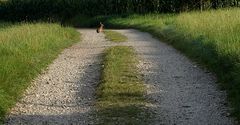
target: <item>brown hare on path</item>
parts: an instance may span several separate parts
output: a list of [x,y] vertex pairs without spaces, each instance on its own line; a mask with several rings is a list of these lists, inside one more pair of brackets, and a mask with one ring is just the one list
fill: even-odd
[[103,27],[105,26],[101,23],[103,22],[100,22],[100,26],[101,27],[97,28],[96,32],[97,30],[97,33],[103,32]]

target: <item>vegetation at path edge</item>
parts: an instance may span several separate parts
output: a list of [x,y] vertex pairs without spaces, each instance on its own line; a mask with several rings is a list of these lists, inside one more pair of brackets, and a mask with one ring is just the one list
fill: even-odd
[[235,8],[231,9],[227,9],[219,10],[215,11],[195,12],[176,14],[163,15],[159,14],[137,15],[129,16],[125,18],[111,18],[105,22],[109,26],[121,28],[136,28],[150,33],[156,37],[172,45],[176,48],[184,53],[196,61],[204,65],[209,69],[217,74],[219,82],[222,88],[226,89],[228,94],[228,98],[231,104],[234,109],[232,113],[235,117],[236,115],[239,120],[240,118],[240,51],[240,8]]
[[65,48],[71,45],[79,40],[79,33],[71,28],[64,28],[57,24],[36,23],[36,24],[8,24],[0,24],[0,86],[0,123],[4,118],[4,116],[20,97],[29,85],[32,80],[54,59],[55,59],[60,52]]
[[[106,28],[135,28],[147,32],[173,46],[184,53],[195,61],[200,63],[217,74],[219,83],[223,89],[227,90],[229,102],[234,109],[232,114],[240,120],[240,37],[240,8],[240,0],[0,0],[0,120],[4,116],[22,94],[29,84],[31,80],[35,77],[58,55],[61,50],[77,41],[79,35],[75,30],[52,23],[55,22],[60,22],[62,26],[71,25],[85,27],[95,27],[100,21],[105,23]],[[132,76],[127,73],[127,77],[123,74],[126,72],[116,67],[108,74],[104,74],[112,77],[103,76],[104,80],[115,78],[111,81],[105,81],[100,85],[99,96],[99,106],[107,122],[110,115],[114,115],[124,122],[124,118],[128,119],[131,113],[135,115],[138,112],[142,112],[144,108],[134,107],[127,102],[123,102],[128,106],[122,105],[123,103],[118,93],[112,93],[117,95],[115,99],[103,91],[112,92],[105,86],[116,87],[110,84],[114,84],[121,91],[125,92],[121,85],[129,85],[127,84],[118,84],[125,80],[132,79]],[[132,94],[130,90],[125,94],[133,96],[135,100],[129,100],[136,104],[143,98],[138,94],[143,92],[142,88],[142,84],[136,84],[137,90],[137,95]],[[126,41],[126,39],[112,32],[106,32],[106,36],[113,41]],[[123,54],[128,55],[124,47],[107,50],[113,52],[122,50]],[[113,60],[113,64],[109,63],[109,65],[120,65],[121,60]],[[41,23],[29,24],[29,23],[41,21],[51,22],[51,24]],[[138,123],[138,120],[129,118],[131,123]],[[117,79],[122,72],[124,78]],[[26,23],[13,25],[13,23],[24,22]],[[121,103],[120,108],[114,101]],[[120,59],[125,58],[120,55],[116,54]],[[135,67],[128,72],[135,72]],[[106,104],[109,108],[103,106],[102,104]],[[106,59],[111,57],[106,54]],[[131,83],[129,88],[133,87]],[[190,12],[192,11],[200,11],[198,12]],[[115,79],[120,81],[114,81]]]

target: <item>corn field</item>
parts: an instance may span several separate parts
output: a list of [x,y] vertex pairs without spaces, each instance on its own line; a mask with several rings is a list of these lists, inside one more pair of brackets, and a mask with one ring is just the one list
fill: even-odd
[[7,20],[18,21],[37,20],[41,19],[48,20],[57,20],[62,21],[71,17],[75,16],[76,14],[80,14],[92,16],[99,15],[113,15],[139,13],[139,14],[146,13],[172,13],[195,10],[214,9],[228,7],[240,7],[240,0],[0,0],[0,18]]

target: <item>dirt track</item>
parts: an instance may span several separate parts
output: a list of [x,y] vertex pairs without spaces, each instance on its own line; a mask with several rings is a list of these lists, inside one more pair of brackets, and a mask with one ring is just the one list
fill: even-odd
[[152,122],[155,125],[163,124],[164,125],[233,125],[233,120],[228,117],[229,113],[225,105],[226,101],[225,102],[226,97],[225,93],[217,89],[217,85],[215,77],[205,69],[199,67],[179,52],[170,46],[155,39],[147,33],[143,33],[136,30],[120,30],[120,32],[128,37],[129,41],[128,45],[133,46],[136,50],[141,60],[140,68],[145,79],[145,83],[147,84],[148,88],[148,98],[153,102],[152,108],[156,114],[155,121]]
[[91,113],[93,108],[95,97],[94,97],[96,85],[99,83],[101,63],[101,55],[107,43],[104,39],[104,34],[96,34],[96,30],[90,30],[86,29],[84,30],[79,30],[82,35],[82,40],[78,43],[62,52],[56,60],[49,66],[47,71],[39,76],[33,83],[33,86],[28,89],[23,99],[13,108],[11,113],[6,122],[6,124],[13,125],[17,125],[21,124],[26,125],[38,125],[54,124],[52,125],[61,124],[67,125],[70,124],[74,124],[83,125],[92,124],[92,120]]
[[[129,41],[121,44],[134,47],[140,59],[140,63],[139,67],[145,79],[148,89],[148,94],[147,96],[152,103],[151,107],[156,114],[155,118],[152,122],[153,125],[157,125],[161,124],[168,125],[233,125],[233,120],[227,116],[229,115],[225,100],[226,94],[218,90],[215,77],[207,71],[199,67],[177,51],[171,47],[153,38],[147,33],[143,33],[136,30],[115,30],[129,37]],[[32,85],[27,91],[24,97],[12,110],[6,122],[8,125],[19,124],[78,124],[83,125],[94,124],[92,114],[95,99],[94,95],[96,86],[99,82],[101,65],[100,64],[102,51],[109,46],[116,45],[105,40],[103,34],[95,34],[96,31],[91,29],[80,30],[83,38],[81,42],[65,50],[49,67],[47,71],[34,80]]]

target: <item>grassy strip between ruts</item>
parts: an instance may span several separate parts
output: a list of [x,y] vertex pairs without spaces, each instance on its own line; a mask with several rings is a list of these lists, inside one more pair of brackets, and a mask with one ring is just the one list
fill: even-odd
[[[63,27],[57,24],[38,23],[36,24],[19,24],[11,25],[6,23],[1,26],[0,33],[0,65],[0,124],[4,117],[4,116],[9,110],[16,102],[26,89],[34,78],[50,63],[51,63],[64,48],[68,47],[79,40],[79,33],[75,30],[71,28]],[[5,30],[1,30],[3,28]]]
[[106,30],[104,31],[105,37],[105,38],[113,42],[126,42],[127,41],[127,37],[118,32],[110,30]]
[[97,115],[98,117],[97,124],[107,125],[122,124],[127,125],[125,124],[130,124],[141,125],[149,123],[150,117],[151,117],[150,112],[146,106],[147,101],[144,96],[146,92],[146,88],[142,81],[141,75],[138,73],[137,66],[137,59],[133,49],[131,47],[121,46],[115,46],[117,47],[112,47],[106,50],[104,60],[103,66],[104,66],[102,74],[102,83],[98,86],[97,93],[97,99],[98,97],[96,108],[97,106]]
[[184,13],[173,15],[156,14],[142,15],[134,15],[123,18],[115,18],[117,17],[110,18],[104,22],[109,28],[110,24],[113,28],[134,28],[151,33],[151,34],[167,43],[172,45],[194,60],[204,65],[213,72],[217,74],[219,82],[222,88],[226,89],[228,94],[228,98],[231,104],[234,109],[232,113],[235,116],[240,120],[240,48],[240,36],[239,38],[240,30],[240,22],[239,24],[240,16],[240,8],[233,8],[235,9],[214,10],[202,12],[196,12]]

